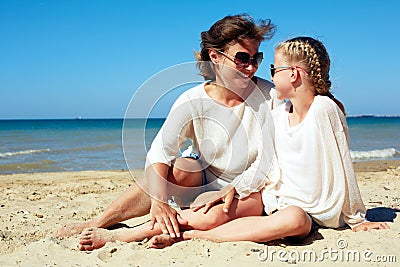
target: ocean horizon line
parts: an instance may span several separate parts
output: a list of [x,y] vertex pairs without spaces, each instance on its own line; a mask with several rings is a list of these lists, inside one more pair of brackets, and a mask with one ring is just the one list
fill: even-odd
[[[127,118],[119,117],[73,117],[75,118],[70,117],[66,117],[64,118],[0,118],[0,121],[32,121],[36,120],[40,121],[41,119],[42,121],[49,120],[47,121],[54,120],[123,120]],[[396,118],[400,117],[400,114],[396,115],[397,114],[347,114],[346,117],[349,118],[365,118],[369,117],[378,118]],[[131,119],[136,119],[140,120],[151,119],[166,119],[166,117],[150,117],[146,118],[128,118]]]
[[[111,118],[107,117],[108,118],[96,117],[80,117],[76,118],[0,118],[0,121],[46,121],[65,120],[73,120],[71,121],[80,120],[124,120],[127,118],[120,118],[116,117]],[[139,120],[154,119],[158,120],[161,119],[165,120],[167,118],[163,117],[151,117],[147,118],[130,118],[128,119]]]

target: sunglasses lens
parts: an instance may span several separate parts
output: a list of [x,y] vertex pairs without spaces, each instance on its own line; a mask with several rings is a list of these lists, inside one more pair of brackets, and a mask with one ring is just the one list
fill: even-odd
[[263,58],[263,53],[261,52],[256,53],[253,58],[248,53],[244,52],[237,52],[235,56],[235,63],[239,65],[239,64],[243,66],[243,67],[247,67],[251,64],[256,67],[262,62]]
[[249,54],[245,52],[237,52],[235,56],[235,62],[236,64],[240,64],[244,66],[248,66],[250,63],[250,58],[251,58]]
[[261,63],[263,59],[263,53],[261,52],[259,52],[255,54],[253,58],[252,63],[254,66],[258,66],[260,63],[261,65]]

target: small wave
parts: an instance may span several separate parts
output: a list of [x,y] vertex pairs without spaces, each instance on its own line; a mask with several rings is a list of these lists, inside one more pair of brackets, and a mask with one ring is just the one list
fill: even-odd
[[40,149],[38,150],[25,150],[21,151],[9,152],[0,153],[0,158],[11,157],[20,155],[24,155],[38,153],[48,152],[51,150],[49,149]]
[[393,148],[388,148],[386,149],[379,150],[363,151],[350,151],[350,152],[352,159],[361,159],[380,158],[391,158],[396,156],[400,156],[400,152]]
[[98,151],[109,150],[113,149],[118,148],[118,145],[110,144],[106,144],[104,145],[94,146],[78,147],[61,149],[53,151],[53,152],[58,153],[62,153],[72,151]]

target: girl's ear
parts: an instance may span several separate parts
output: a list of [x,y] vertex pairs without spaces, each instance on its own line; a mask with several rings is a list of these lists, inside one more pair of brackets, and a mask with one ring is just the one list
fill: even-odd
[[300,78],[299,70],[297,68],[293,67],[289,70],[291,71],[290,74],[290,80],[292,83],[296,82],[298,78]]
[[218,56],[218,52],[215,52],[217,51],[213,49],[209,49],[208,52],[209,56],[211,60],[214,64],[217,64],[218,62],[219,57]]

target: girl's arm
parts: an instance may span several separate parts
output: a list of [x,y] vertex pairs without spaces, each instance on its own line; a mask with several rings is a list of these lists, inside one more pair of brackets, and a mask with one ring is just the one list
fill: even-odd
[[344,114],[341,112],[340,107],[336,107],[336,112],[331,112],[330,119],[333,124],[341,122],[341,127],[334,127],[335,131],[334,132],[336,139],[336,141],[339,146],[346,178],[345,185],[346,190],[345,199],[342,211],[346,223],[351,227],[353,231],[358,231],[362,230],[367,231],[373,229],[387,229],[390,227],[384,222],[368,222],[365,217],[366,215],[366,210],[359,190],[353,166],[353,163],[350,155],[348,127]]

